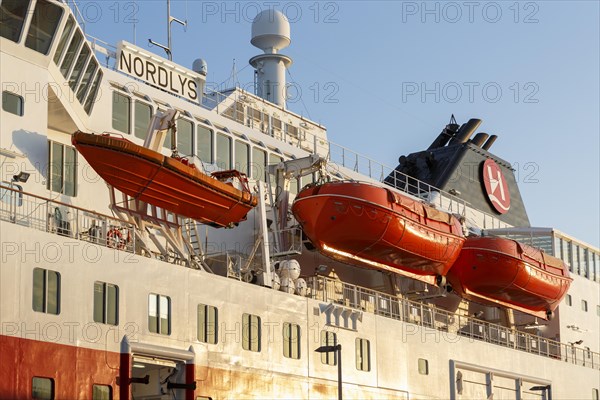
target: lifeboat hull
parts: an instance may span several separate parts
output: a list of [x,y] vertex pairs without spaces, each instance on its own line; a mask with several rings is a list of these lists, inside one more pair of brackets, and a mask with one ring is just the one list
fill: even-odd
[[247,191],[242,191],[203,173],[179,160],[166,156],[118,137],[77,132],[72,136],[72,142],[94,170],[110,185],[133,198],[195,220],[215,226],[223,227],[240,222],[257,203],[257,199]]
[[460,223],[456,218],[446,213],[438,211],[408,197],[385,188],[363,183],[347,182],[333,182],[304,189],[297,197],[292,207],[292,211],[307,237],[318,250],[327,256],[352,265],[389,271],[433,284],[437,276],[445,276],[447,272],[458,256],[464,240]]
[[471,237],[467,238],[459,257],[449,272],[447,278],[453,289],[462,297],[485,304],[509,307],[545,319],[551,318],[553,312],[566,294],[572,281],[567,267],[561,260],[545,254],[540,250],[509,239],[488,236],[490,237]]

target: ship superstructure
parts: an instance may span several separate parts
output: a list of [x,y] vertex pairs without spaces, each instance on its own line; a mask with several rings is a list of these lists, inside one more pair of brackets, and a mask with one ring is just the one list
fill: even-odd
[[[190,69],[125,41],[113,47],[84,35],[74,4],[50,0],[1,1],[0,50],[2,97],[0,148],[1,177],[0,362],[0,398],[188,399],[293,398],[335,398],[340,385],[344,399],[431,398],[597,399],[600,386],[600,347],[598,343],[600,250],[553,229],[532,228],[508,163],[491,153],[482,134],[471,139],[476,121],[459,126],[454,120],[427,151],[402,159],[398,168],[390,168],[328,141],[325,127],[285,108],[284,74],[292,59],[279,52],[289,44],[289,24],[280,12],[259,13],[252,27],[252,42],[265,53],[249,60],[259,75],[256,94],[238,88],[217,92],[206,91],[206,63],[198,59]],[[569,264],[573,282],[565,299],[549,322],[507,307],[495,307],[466,300],[440,286],[383,271],[349,264],[317,252],[291,214],[291,206],[302,187],[327,181],[359,181],[398,193],[462,221],[465,234],[504,236],[544,250]],[[161,153],[168,158],[174,148],[200,171],[211,172],[234,169],[246,174],[258,203],[245,220],[226,229],[206,225],[151,204],[142,203],[106,184],[71,144],[73,132],[114,133],[138,145],[165,130],[152,125],[153,116],[176,111],[177,137],[165,135]],[[497,167],[454,179],[448,177],[461,165],[492,160]],[[118,165],[124,179],[132,172],[129,165]]]

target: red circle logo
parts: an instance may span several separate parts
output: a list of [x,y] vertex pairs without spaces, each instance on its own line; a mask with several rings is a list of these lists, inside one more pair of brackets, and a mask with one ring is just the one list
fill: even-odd
[[487,159],[483,164],[482,172],[482,176],[487,197],[496,211],[501,214],[508,212],[510,208],[510,194],[506,180],[499,166],[491,159]]

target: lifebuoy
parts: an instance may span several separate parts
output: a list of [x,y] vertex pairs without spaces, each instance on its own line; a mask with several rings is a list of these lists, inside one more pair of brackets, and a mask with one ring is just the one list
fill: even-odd
[[115,228],[112,229],[107,232],[107,246],[111,248],[115,248],[121,250],[125,248],[126,243],[124,239],[123,238],[121,231]]

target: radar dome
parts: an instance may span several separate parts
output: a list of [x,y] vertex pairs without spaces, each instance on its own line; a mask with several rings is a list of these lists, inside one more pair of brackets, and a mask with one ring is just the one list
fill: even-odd
[[251,41],[252,45],[261,49],[266,52],[269,51],[275,52],[288,46],[291,42],[290,35],[290,25],[286,16],[280,11],[272,9],[268,9],[261,12],[254,18],[251,30],[252,37]]

